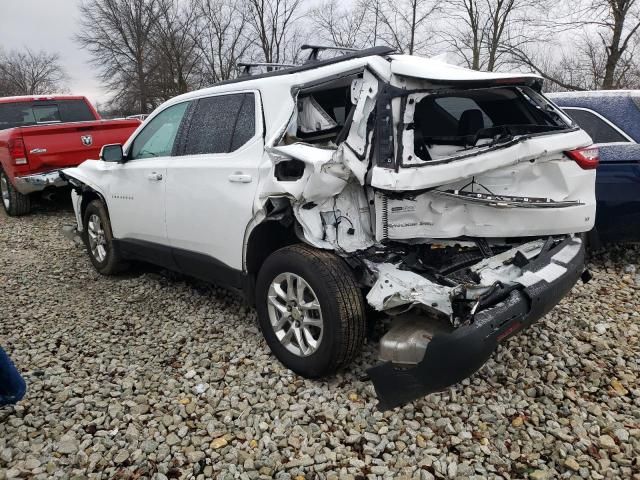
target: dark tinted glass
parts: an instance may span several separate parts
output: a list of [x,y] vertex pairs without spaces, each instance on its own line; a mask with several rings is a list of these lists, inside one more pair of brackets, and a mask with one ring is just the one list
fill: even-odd
[[564,109],[569,116],[573,118],[580,127],[589,134],[589,135],[596,144],[602,143],[621,142],[627,142],[629,141],[613,128],[606,122],[590,111],[568,108]]
[[82,100],[69,100],[67,101],[60,101],[58,104],[60,115],[63,122],[74,122],[89,121],[96,120],[88,105]]
[[189,155],[211,153],[226,153],[236,150],[247,142],[255,134],[255,107],[253,94],[233,94],[204,98],[199,100],[196,106],[192,117],[187,135],[184,154]]
[[95,120],[94,116],[86,103],[82,100],[59,100],[54,102],[47,101],[29,102],[21,102],[0,104],[0,130],[22,126],[28,126],[40,123],[63,122],[75,122]]

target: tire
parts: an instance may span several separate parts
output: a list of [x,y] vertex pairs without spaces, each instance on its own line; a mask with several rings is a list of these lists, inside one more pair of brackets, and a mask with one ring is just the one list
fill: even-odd
[[[349,362],[359,353],[364,341],[366,329],[366,320],[363,296],[351,272],[342,259],[332,253],[316,249],[303,244],[297,244],[280,249],[267,258],[259,272],[256,284],[256,301],[259,323],[267,344],[281,363],[296,373],[307,378],[318,378],[331,374]],[[302,285],[302,302],[289,297],[288,292],[295,293],[298,299],[299,285]],[[315,308],[314,297],[319,308]],[[298,337],[302,340],[302,349]],[[283,326],[278,329],[278,322]]]
[[113,241],[113,237],[109,217],[104,203],[100,200],[94,200],[89,203],[84,213],[83,220],[83,240],[92,263],[98,272],[104,275],[114,275],[121,272],[127,268],[126,263],[122,261],[121,257],[116,246]]
[[2,200],[3,207],[9,216],[22,216],[28,214],[31,209],[31,199],[29,195],[22,194],[15,189],[8,177],[2,169],[0,169],[0,197]]

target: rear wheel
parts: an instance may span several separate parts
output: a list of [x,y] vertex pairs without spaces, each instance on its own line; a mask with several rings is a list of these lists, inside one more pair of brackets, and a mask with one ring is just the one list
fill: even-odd
[[268,345],[274,354],[286,367],[303,376],[310,378],[321,377],[332,373],[347,363],[360,351],[365,337],[366,323],[363,297],[351,272],[342,259],[332,253],[323,251],[304,245],[294,245],[280,249],[267,258],[259,273],[256,288],[256,302],[261,329]]
[[116,274],[126,269],[127,265],[123,262],[113,241],[113,237],[109,218],[105,207],[102,201],[98,200],[93,200],[87,207],[84,214],[83,235],[83,239],[92,263],[98,272],[104,275],[111,275]]
[[2,169],[0,169],[0,195],[2,199],[3,207],[9,216],[20,216],[28,214],[31,208],[31,200],[29,195],[24,195],[17,191],[10,181],[8,177]]

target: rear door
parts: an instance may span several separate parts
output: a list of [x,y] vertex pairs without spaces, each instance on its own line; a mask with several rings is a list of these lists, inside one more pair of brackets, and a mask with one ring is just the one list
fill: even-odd
[[114,164],[108,174],[109,196],[107,200],[114,236],[123,242],[125,247],[135,256],[155,263],[172,266],[166,234],[165,212],[166,167],[174,153],[175,139],[190,102],[183,102],[168,107],[151,119],[132,141],[128,148],[127,161],[122,164]]
[[238,275],[242,268],[242,255],[245,230],[253,215],[253,206],[258,184],[259,167],[263,154],[263,130],[260,100],[258,92],[248,91],[207,97],[198,99],[186,124],[178,146],[180,155],[172,158],[167,165],[167,232],[178,266],[187,273],[201,278],[233,284],[239,279],[231,274],[235,271]]

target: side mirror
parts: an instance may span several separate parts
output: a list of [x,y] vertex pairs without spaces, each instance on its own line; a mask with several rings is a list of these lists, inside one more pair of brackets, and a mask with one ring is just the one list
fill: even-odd
[[124,159],[124,157],[122,145],[118,144],[109,144],[102,147],[100,153],[100,160],[107,162],[121,163]]

